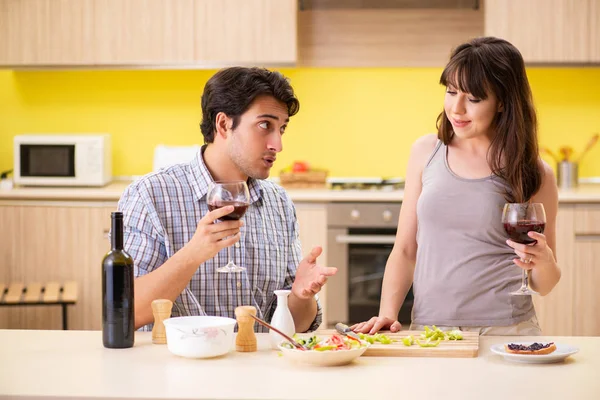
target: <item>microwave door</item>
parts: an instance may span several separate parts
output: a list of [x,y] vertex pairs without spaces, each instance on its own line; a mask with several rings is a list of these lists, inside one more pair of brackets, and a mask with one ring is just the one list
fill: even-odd
[[44,177],[71,178],[75,178],[75,145],[38,144],[34,145],[20,144],[20,175],[23,177]]

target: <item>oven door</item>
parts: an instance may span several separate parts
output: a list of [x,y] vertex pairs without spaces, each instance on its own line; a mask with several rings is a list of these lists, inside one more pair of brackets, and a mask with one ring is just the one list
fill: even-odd
[[[386,264],[395,240],[396,229],[388,228],[351,228],[347,229],[328,229],[328,265],[339,268],[337,275],[328,281],[327,310],[327,327],[333,326],[338,322],[343,322],[349,324],[367,320],[374,316],[378,315],[381,296],[381,287]],[[413,299],[411,288],[401,308],[398,318],[403,325],[410,324]]]

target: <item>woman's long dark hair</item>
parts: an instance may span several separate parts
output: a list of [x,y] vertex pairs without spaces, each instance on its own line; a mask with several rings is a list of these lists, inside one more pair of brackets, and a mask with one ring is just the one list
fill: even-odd
[[[542,167],[540,162],[537,138],[537,120],[523,59],[518,49],[505,40],[492,37],[481,37],[459,46],[454,51],[440,78],[440,83],[446,86],[450,85],[479,99],[487,99],[488,93],[493,92],[504,109],[497,114],[492,123],[493,133],[487,159],[493,173],[506,181],[509,187],[505,197],[508,202],[528,202],[539,189],[542,181]],[[444,111],[437,118],[438,138],[448,146],[454,135],[452,126]]]

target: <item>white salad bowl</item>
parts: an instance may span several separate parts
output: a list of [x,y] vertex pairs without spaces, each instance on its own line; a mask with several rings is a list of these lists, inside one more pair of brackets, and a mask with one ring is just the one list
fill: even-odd
[[179,356],[190,358],[207,358],[220,356],[226,354],[232,349],[234,341],[234,327],[237,321],[231,318],[211,316],[187,316],[168,318],[163,321],[165,327],[168,350],[172,353]]
[[367,350],[370,345],[369,343],[363,342],[364,346],[359,348],[355,348],[347,350],[326,351],[308,350],[304,350],[292,349],[285,347],[281,344],[278,346],[284,357],[285,358],[293,362],[317,366],[337,366],[349,364],[362,355]]

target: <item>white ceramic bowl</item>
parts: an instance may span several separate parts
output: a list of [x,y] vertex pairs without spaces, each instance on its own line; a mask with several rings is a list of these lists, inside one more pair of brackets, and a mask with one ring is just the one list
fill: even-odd
[[362,355],[366,351],[369,346],[368,342],[365,347],[357,348],[348,350],[326,351],[320,351],[310,350],[304,351],[295,349],[291,349],[284,347],[280,344],[279,347],[283,354],[284,358],[297,363],[319,366],[336,366],[349,364],[354,360]]
[[234,327],[237,321],[231,318],[211,316],[186,316],[166,319],[163,321],[165,326],[167,341],[167,347],[173,354],[184,357],[193,358],[207,358],[219,356],[228,353],[232,348],[234,341]]

